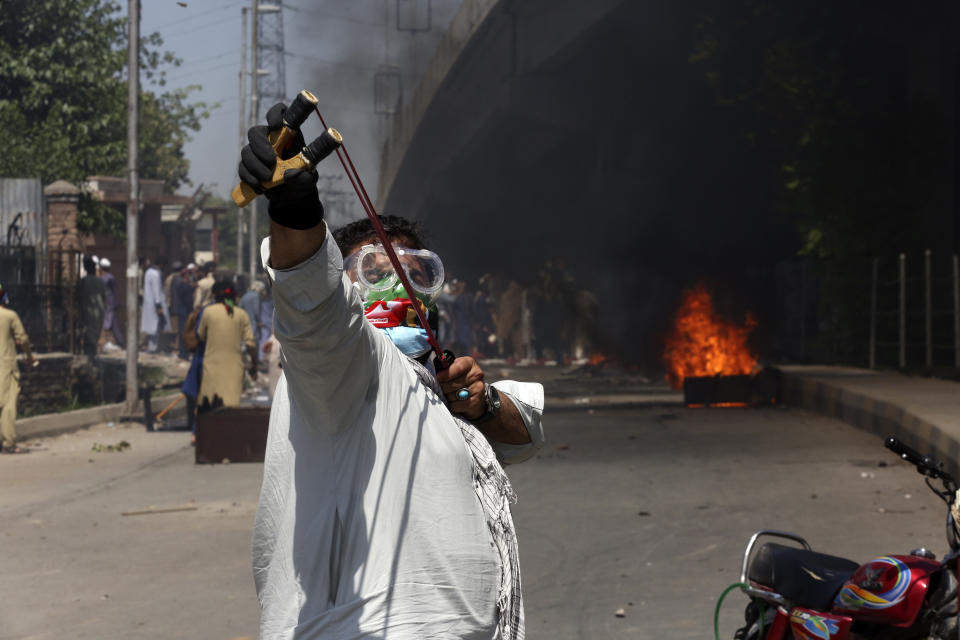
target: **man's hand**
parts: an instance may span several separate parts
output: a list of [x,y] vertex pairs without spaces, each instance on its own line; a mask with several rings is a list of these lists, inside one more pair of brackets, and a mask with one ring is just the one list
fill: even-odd
[[[291,229],[304,230],[315,228],[323,220],[323,208],[320,202],[316,183],[319,175],[314,170],[294,169],[287,170],[283,176],[284,182],[265,191],[260,182],[271,182],[278,158],[269,138],[270,133],[277,131],[283,126],[283,117],[287,108],[285,104],[277,103],[267,113],[267,126],[254,126],[248,132],[248,144],[241,150],[241,162],[238,169],[240,179],[259,193],[265,193],[269,203],[268,212],[274,223]],[[306,146],[299,130],[289,148],[281,152],[281,157],[286,160],[296,155]]]
[[[487,409],[484,393],[484,375],[483,371],[473,358],[468,356],[464,356],[455,359],[449,368],[438,372],[436,377],[448,401],[448,405],[452,413],[458,414],[469,420],[475,420],[484,414]],[[463,389],[468,390],[469,396],[465,399],[461,399],[458,394]]]

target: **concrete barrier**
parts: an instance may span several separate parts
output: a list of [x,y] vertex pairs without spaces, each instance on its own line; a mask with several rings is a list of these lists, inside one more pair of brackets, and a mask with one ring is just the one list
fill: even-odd
[[[50,437],[85,428],[99,423],[115,421],[119,420],[123,414],[125,403],[117,403],[57,413],[34,416],[18,420],[16,424],[17,435],[19,440],[23,440],[31,438]],[[180,394],[178,392],[153,398],[154,405],[164,406]]]

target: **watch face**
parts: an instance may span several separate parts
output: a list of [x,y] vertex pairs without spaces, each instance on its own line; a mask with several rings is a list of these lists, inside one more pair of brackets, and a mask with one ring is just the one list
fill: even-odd
[[490,410],[495,412],[500,410],[501,405],[501,399],[497,390],[494,386],[490,385],[488,388],[487,403]]

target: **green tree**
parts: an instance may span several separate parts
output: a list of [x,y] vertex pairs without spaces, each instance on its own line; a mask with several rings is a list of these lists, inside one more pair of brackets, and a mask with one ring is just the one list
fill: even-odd
[[819,0],[798,3],[736,0],[722,3],[704,2],[691,62],[702,68],[719,104],[736,112],[746,139],[770,171],[764,176],[776,196],[769,208],[797,228],[800,253],[809,256],[817,277],[818,319],[811,352],[820,360],[863,364],[866,359],[867,325],[863,316],[870,303],[870,257],[889,258],[903,251],[915,255],[930,247],[938,256],[950,252],[955,231],[950,202],[952,139],[948,132],[953,109],[952,88],[918,82],[917,78],[938,76],[925,60],[953,60],[951,28],[955,24],[946,2],[920,5],[894,0],[841,2]]
[[776,208],[798,227],[804,254],[826,257],[859,257],[925,248],[945,235],[942,227],[944,170],[943,158],[948,152],[944,115],[948,110],[936,94],[910,92],[911,50],[925,34],[937,33],[936,11],[916,10],[899,0],[879,0],[874,3],[818,1],[795,3],[742,0],[707,5],[698,27],[698,43],[689,59],[702,67],[719,103],[740,112],[744,135],[757,152],[765,156],[778,197]]
[[[5,135],[4,153],[0,155],[0,176],[38,177],[46,183],[61,178],[78,184],[91,175],[122,175],[126,166],[127,96],[126,73],[127,47],[127,21],[118,4],[103,0],[3,0],[0,4],[0,129]],[[141,177],[163,180],[169,192],[188,182],[189,161],[183,156],[183,145],[209,114],[205,103],[189,101],[189,94],[198,87],[165,91],[165,69],[181,63],[170,52],[161,53],[162,40],[156,32],[141,39],[141,71],[145,84],[141,92],[140,139]],[[83,230],[104,230],[122,234],[123,214],[85,199],[79,223]]]

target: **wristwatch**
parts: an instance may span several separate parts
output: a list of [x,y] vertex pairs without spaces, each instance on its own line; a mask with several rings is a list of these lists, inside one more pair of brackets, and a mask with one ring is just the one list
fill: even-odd
[[484,391],[484,397],[486,404],[486,412],[476,419],[472,421],[475,424],[481,424],[498,416],[501,410],[502,402],[498,391],[492,384],[485,384]]

